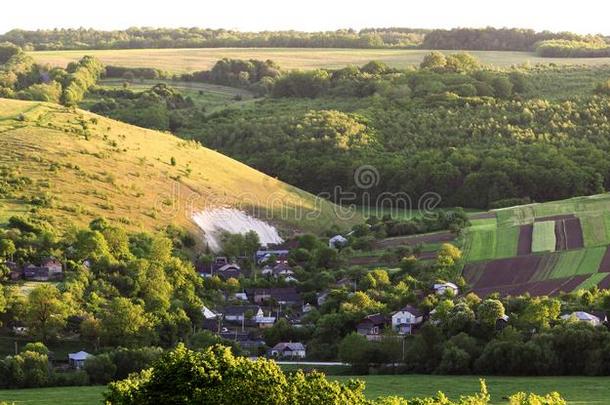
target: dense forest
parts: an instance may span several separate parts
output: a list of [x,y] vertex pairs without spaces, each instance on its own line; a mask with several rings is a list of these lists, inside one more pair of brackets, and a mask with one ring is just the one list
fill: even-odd
[[[396,70],[377,62],[335,70],[284,71],[273,62],[222,60],[212,70],[183,75],[175,79],[229,85],[247,89],[264,98],[238,109],[227,108],[211,113],[177,97],[171,90],[156,87],[145,91],[117,88],[92,87],[87,105],[92,111],[132,123],[175,132],[180,136],[194,139],[281,179],[311,192],[332,194],[336,186],[360,196],[363,191],[373,198],[383,198],[387,192],[408,194],[413,201],[430,191],[440,194],[444,205],[485,208],[530,201],[544,201],[597,193],[610,188],[610,145],[608,139],[610,108],[606,81],[598,82],[596,77],[609,74],[603,67],[589,78],[589,72],[572,68],[528,67],[494,70],[481,65],[471,55],[460,53],[447,56],[434,52],[424,58],[418,70]],[[375,187],[364,190],[358,186],[353,174],[363,165],[374,165],[377,176]],[[581,75],[586,87],[579,95],[560,91],[564,75]],[[141,70],[113,70],[131,79],[141,74]]]
[[[322,32],[277,31],[245,32],[220,29],[216,30],[199,28],[139,28],[135,27],[124,30],[114,31],[100,31],[92,29],[60,29],[31,31],[16,29],[0,35],[0,41],[10,42],[27,50],[123,49],[164,48],[272,47],[285,48],[410,48],[459,50],[534,51],[538,42],[554,40],[578,41],[586,44],[598,42],[607,42],[607,38],[599,36],[583,36],[567,32],[554,33],[549,31],[537,32],[531,29],[501,28],[457,28],[449,30],[437,29],[430,30],[409,28],[369,28],[358,31],[351,29]],[[542,56],[557,56],[543,52]]]

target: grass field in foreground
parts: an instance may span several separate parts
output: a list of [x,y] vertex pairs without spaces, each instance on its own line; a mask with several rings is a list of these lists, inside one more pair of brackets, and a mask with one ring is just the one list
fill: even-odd
[[0,401],[5,401],[10,404],[14,403],[19,405],[24,404],[31,405],[53,405],[60,404],[81,405],[102,404],[102,393],[107,388],[104,386],[87,386],[85,387],[59,387],[30,389],[8,390],[0,390]]
[[[485,377],[490,394],[492,404],[501,404],[508,403],[502,398],[519,391],[534,392],[540,394],[556,391],[560,392],[569,404],[610,404],[610,397],[607,392],[610,387],[610,377]],[[456,399],[460,396],[479,392],[479,377],[473,376],[442,376],[420,375],[373,375],[369,376],[355,377],[366,381],[365,395],[371,399],[387,395],[396,395],[408,398],[435,395],[438,391],[442,391],[452,399]],[[353,377],[332,377],[338,380],[345,381]]]
[[[419,64],[428,50],[331,49],[259,48],[210,48],[206,49],[156,49],[110,50],[48,51],[28,52],[39,62],[64,67],[70,62],[79,59],[85,55],[93,55],[106,64],[133,67],[153,67],[173,72],[186,72],[210,69],[218,59],[227,58],[273,60],[286,69],[340,68],[350,64],[361,65],[373,60],[379,60],[393,67],[402,68]],[[601,65],[610,63],[610,58],[541,58],[530,52],[468,51],[484,63],[502,67],[529,62],[531,64],[541,63],[546,64],[550,63],[578,65]],[[442,51],[448,53],[458,51]]]
[[[502,404],[507,402],[503,398],[515,392],[524,391],[542,394],[554,391],[560,392],[569,404],[597,405],[610,404],[610,398],[607,393],[610,386],[610,377],[485,377],[493,404]],[[344,382],[355,377],[366,382],[365,394],[372,399],[382,396],[397,395],[408,398],[434,395],[439,391],[443,391],[452,399],[456,399],[460,396],[479,392],[479,377],[473,376],[394,375],[373,375],[371,376],[335,376],[329,377]],[[46,405],[66,403],[73,405],[85,405],[101,403],[104,386],[93,386],[91,387],[65,387],[13,390],[0,390],[0,401],[14,402],[18,404]]]

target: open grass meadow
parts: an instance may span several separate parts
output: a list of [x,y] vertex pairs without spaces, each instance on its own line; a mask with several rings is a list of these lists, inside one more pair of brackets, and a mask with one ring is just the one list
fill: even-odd
[[[362,65],[372,60],[381,61],[393,67],[402,68],[418,65],[430,50],[354,49],[278,48],[207,48],[203,49],[152,49],[106,50],[52,51],[28,52],[39,62],[62,67],[87,55],[95,56],[105,64],[132,67],[153,67],[172,72],[179,73],[206,70],[212,67],[215,62],[223,58],[273,60],[283,68],[289,69],[339,68],[348,65]],[[530,52],[486,51],[468,51],[483,63],[500,67],[523,64],[552,63],[558,64],[599,66],[610,63],[610,58],[542,58]],[[457,51],[442,51],[449,54]]]
[[[0,166],[11,166],[11,177],[28,177],[33,184],[16,197],[10,195],[0,198],[0,218],[6,218],[32,208],[31,201],[44,197],[45,203],[36,205],[37,211],[52,218],[59,227],[88,224],[93,218],[103,216],[134,231],[143,230],[154,231],[170,223],[198,232],[191,214],[207,208],[230,206],[247,210],[256,210],[268,221],[288,231],[295,228],[317,232],[332,223],[345,224],[339,222],[332,204],[325,201],[317,201],[314,196],[255,170],[243,164],[193,142],[186,141],[168,134],[136,127],[79,110],[73,111],[57,105],[0,99]],[[316,215],[306,216],[309,211]]]
[[[504,398],[513,393],[521,391],[533,392],[543,394],[554,391],[559,391],[570,404],[593,404],[597,405],[610,404],[610,397],[608,393],[610,386],[610,377],[484,377],[490,392],[492,404],[504,404],[508,402]],[[383,395],[396,395],[408,398],[435,395],[438,391],[442,391],[452,399],[456,399],[460,396],[478,392],[479,388],[479,377],[473,376],[442,376],[420,375],[370,375],[372,376],[356,377],[366,382],[366,395],[370,398],[376,398]],[[346,381],[351,377],[335,377],[341,381]]]
[[[541,394],[558,390],[570,404],[589,405],[599,405],[610,404],[608,393],[610,386],[610,377],[484,377],[490,393],[492,404],[507,404],[505,399],[508,395],[521,391],[533,392]],[[344,382],[355,378],[365,381],[366,385],[365,395],[371,399],[381,396],[396,395],[408,398],[434,395],[441,390],[452,399],[456,399],[460,396],[474,393],[479,390],[479,376],[397,375],[371,375],[367,376],[335,376],[329,377]],[[63,387],[11,390],[0,390],[0,401],[22,405],[46,405],[65,404],[78,405],[101,404],[104,386],[89,386],[87,387]]]

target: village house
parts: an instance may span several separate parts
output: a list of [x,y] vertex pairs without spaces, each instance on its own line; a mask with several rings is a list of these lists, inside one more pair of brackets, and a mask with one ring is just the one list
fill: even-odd
[[294,343],[290,342],[281,342],[274,346],[270,351],[270,355],[274,357],[283,358],[306,358],[306,347],[302,343],[298,342]]
[[379,314],[373,314],[365,317],[357,326],[357,333],[365,337],[371,341],[381,340],[383,331],[387,323],[387,319],[383,315]]
[[287,249],[279,249],[275,250],[261,250],[257,251],[255,255],[257,264],[268,262],[272,257],[275,257],[275,264],[282,264],[282,263],[286,264],[288,261],[288,256],[290,251]]
[[281,305],[299,305],[300,307],[302,301],[300,295],[294,287],[285,287],[281,288],[256,288],[246,289],[246,293],[250,301],[256,304],[262,304],[273,301]]
[[415,328],[423,322],[424,318],[424,313],[418,309],[412,306],[408,305],[392,314],[392,329],[400,334],[412,334]]
[[242,274],[240,266],[238,264],[230,262],[226,257],[216,257],[211,264],[204,264],[198,266],[198,271],[201,276],[206,277],[218,276],[224,280],[231,278],[239,278]]
[[[245,305],[243,306],[229,306],[223,309],[222,314],[224,320],[231,322],[242,322],[259,317],[263,317],[265,315],[259,305]],[[251,313],[251,316],[246,316]]]
[[445,283],[440,283],[434,284],[433,288],[436,294],[439,295],[444,295],[448,292],[453,296],[457,296],[459,292],[459,289],[456,284],[449,282],[443,282]]
[[10,280],[15,281],[16,281],[22,278],[23,274],[21,267],[16,263],[11,261],[4,262],[5,266],[9,269],[9,276]]
[[599,317],[583,311],[576,311],[569,314],[565,314],[561,316],[561,319],[566,320],[575,320],[581,322],[587,323],[593,326],[597,326],[603,324]]
[[344,237],[341,235],[335,235],[329,239],[328,246],[331,248],[339,249],[344,247],[348,245],[348,239]]
[[23,277],[29,280],[42,281],[57,280],[62,278],[63,272],[63,268],[62,263],[52,257],[43,261],[40,266],[36,266],[32,264],[26,265],[23,270]]
[[76,369],[79,370],[83,368],[85,363],[86,359],[92,355],[84,351],[80,351],[76,353],[69,353],[68,356],[69,363],[71,367]]

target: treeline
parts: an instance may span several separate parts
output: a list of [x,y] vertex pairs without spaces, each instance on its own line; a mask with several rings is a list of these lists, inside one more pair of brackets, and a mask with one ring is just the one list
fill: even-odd
[[536,52],[539,56],[546,57],[586,58],[601,57],[610,57],[610,43],[600,38],[595,38],[589,41],[575,40],[568,40],[562,39],[543,41],[537,44],[536,48]]
[[0,36],[0,41],[7,41],[28,50],[91,49],[132,49],[155,48],[188,48],[253,47],[309,48],[411,48],[420,44],[426,31],[417,29],[381,30],[368,29],[359,32],[351,29],[323,32],[278,31],[246,32],[220,29],[188,28],[136,28],[116,31],[100,31],[92,29],[62,29],[30,31],[15,29]]
[[0,44],[0,97],[52,102],[60,102],[65,105],[74,106],[83,99],[85,93],[97,82],[104,70],[104,66],[95,58],[88,56],[83,57],[80,61],[70,63],[65,69],[37,64],[34,60],[20,49],[10,44]]
[[[247,397],[247,403],[277,405],[289,404],[308,405],[335,405],[339,404],[362,405],[402,405],[415,404],[438,405],[487,405],[491,399],[484,381],[481,381],[481,388],[479,393],[463,396],[455,402],[447,398],[442,392],[431,398],[419,398],[407,399],[395,396],[380,397],[375,400],[367,400],[364,394],[365,384],[361,381],[351,381],[344,384],[325,377],[323,373],[316,372],[306,373],[300,370],[294,373],[286,373],[273,361],[262,359],[255,361],[235,356],[228,348],[218,345],[201,352],[190,351],[180,344],[176,349],[165,354],[149,371],[131,375],[128,379],[109,384],[109,389],[104,395],[107,404],[152,404],[161,402],[177,404],[200,403],[229,404],[242,404]],[[530,404],[563,405],[566,403],[557,392],[542,396],[534,394],[517,393],[508,397],[510,404]],[[194,374],[192,370],[205,370]]]
[[592,37],[565,32],[555,33],[547,31],[539,32],[527,29],[492,28],[457,28],[449,30],[438,29],[430,30],[394,27],[390,28],[369,28],[358,31],[350,29],[322,32],[277,31],[251,32],[243,32],[220,29],[216,30],[199,28],[135,28],[125,30],[111,31],[100,31],[92,29],[63,29],[30,31],[15,29],[0,36],[0,41],[10,42],[27,50],[116,49],[173,48],[260,47],[301,48],[408,48],[459,50],[533,51],[537,42],[552,40],[589,41]]
[[68,359],[57,359],[42,342],[27,343],[18,354],[7,356],[0,360],[0,388],[30,388],[68,386],[80,386],[92,384],[105,384],[112,380],[127,378],[131,373],[138,372],[152,365],[163,353],[162,348],[152,347],[146,347],[130,349],[126,348],[120,348],[106,351],[96,356],[90,356],[85,362],[84,369],[75,371],[59,371],[54,368],[54,364],[63,363]]
[[425,49],[454,50],[518,51],[532,51],[536,43],[541,41],[561,39],[566,40],[580,40],[584,37],[573,33],[565,32],[555,33],[547,31],[537,32],[530,29],[503,28],[499,29],[491,27],[485,28],[456,28],[448,30],[437,29],[430,32],[425,37],[421,47]]

